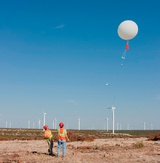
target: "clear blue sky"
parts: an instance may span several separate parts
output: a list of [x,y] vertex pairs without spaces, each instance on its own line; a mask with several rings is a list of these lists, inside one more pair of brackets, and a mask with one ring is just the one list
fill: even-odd
[[[51,129],[53,121],[56,117],[57,122],[63,121],[68,128],[77,129],[78,124],[77,120],[80,116],[82,129],[104,129],[106,122],[106,117],[109,117],[109,128],[112,129],[112,112],[107,108],[113,105],[116,107],[115,114],[115,124],[121,124],[121,129],[126,129],[129,123],[131,129],[143,129],[143,123],[146,122],[146,128],[151,128],[151,124],[154,129],[160,129],[160,123],[159,119],[160,111],[160,21],[159,0],[138,0],[131,2],[127,0],[76,0],[45,0],[25,0],[21,1],[17,0],[0,1],[0,127],[5,127],[7,121],[7,126],[18,127],[27,127],[28,121],[38,129],[38,120],[41,119],[41,126],[43,119],[43,109],[46,113],[46,122]],[[121,66],[122,61],[121,57],[125,47],[126,42],[118,36],[117,31],[119,24],[125,20],[132,20],[137,23],[139,30],[137,36],[129,42],[131,48],[127,52],[127,57],[123,62],[123,66]],[[105,83],[109,83],[107,87]]]

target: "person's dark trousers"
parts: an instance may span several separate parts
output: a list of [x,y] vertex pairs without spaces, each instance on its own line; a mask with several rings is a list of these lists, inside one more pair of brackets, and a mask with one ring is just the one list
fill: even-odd
[[48,148],[49,155],[53,155],[53,143],[54,145],[52,138],[49,142],[49,150]]

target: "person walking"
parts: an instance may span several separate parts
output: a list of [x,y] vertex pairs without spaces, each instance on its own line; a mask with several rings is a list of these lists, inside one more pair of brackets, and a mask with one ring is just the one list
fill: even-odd
[[66,129],[62,128],[64,127],[64,125],[61,121],[59,124],[60,129],[59,127],[58,132],[58,143],[57,156],[61,155],[60,154],[60,149],[62,145],[62,156],[63,158],[66,154],[66,140],[69,141],[70,141],[68,137]]
[[51,131],[46,124],[45,126],[44,124],[43,129],[45,130],[44,133],[44,140],[45,138],[48,144],[49,149],[48,147],[48,149],[49,155],[53,155],[53,144],[54,146],[53,136]]

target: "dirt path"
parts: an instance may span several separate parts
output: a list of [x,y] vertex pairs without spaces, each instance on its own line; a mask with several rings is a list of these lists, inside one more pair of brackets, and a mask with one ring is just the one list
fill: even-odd
[[[110,139],[96,139],[91,142],[67,142],[67,154],[65,158],[52,156],[49,156],[47,152],[47,143],[43,140],[32,140],[28,141],[24,140],[23,141],[19,140],[11,141],[0,141],[0,163],[53,163],[51,162],[58,163],[160,163],[160,141],[152,142],[154,141],[149,141],[145,138],[114,138]],[[56,155],[57,149],[57,144],[55,141],[54,146],[54,152]]]

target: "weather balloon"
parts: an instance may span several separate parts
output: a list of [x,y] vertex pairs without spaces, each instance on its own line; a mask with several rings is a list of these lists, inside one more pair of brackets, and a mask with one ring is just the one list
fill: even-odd
[[118,30],[118,34],[120,38],[126,40],[130,40],[134,38],[137,34],[138,32],[138,28],[137,24],[133,21],[129,20],[125,20],[127,21],[124,21],[119,25]]
[[126,54],[126,50],[129,50],[129,40],[133,39],[137,34],[138,32],[138,27],[136,23],[134,21],[130,20],[126,20],[121,23],[120,24],[118,27],[118,34],[120,38],[127,41],[126,44],[125,50],[121,58],[124,59],[125,59]]

